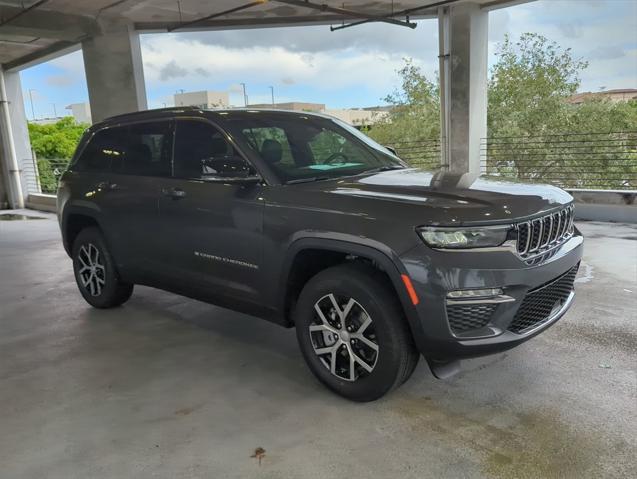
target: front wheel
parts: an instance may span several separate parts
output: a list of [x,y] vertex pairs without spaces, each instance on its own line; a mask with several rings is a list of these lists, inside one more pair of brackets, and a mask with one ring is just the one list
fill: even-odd
[[83,297],[89,304],[97,308],[109,308],[121,305],[129,299],[133,291],[133,284],[123,282],[119,276],[113,259],[109,252],[100,230],[94,227],[89,227],[80,232],[74,242],[72,251],[73,265],[76,282]]
[[314,375],[331,390],[342,396],[355,401],[371,401],[379,398],[407,380],[414,370],[419,358],[402,310],[394,292],[378,271],[365,265],[347,264],[330,268],[319,273],[308,282],[301,293],[294,312],[297,336],[303,356]]

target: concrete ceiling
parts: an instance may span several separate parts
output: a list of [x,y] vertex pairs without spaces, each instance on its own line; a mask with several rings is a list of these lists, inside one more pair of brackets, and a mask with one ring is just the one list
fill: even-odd
[[[114,23],[130,25],[140,31],[184,31],[322,24],[338,26],[343,23],[366,21],[387,21],[398,25],[407,21],[407,9],[411,20],[435,16],[437,6],[459,3],[469,0],[397,0],[393,1],[355,0],[309,0],[214,0],[0,0],[0,64],[6,69],[21,68],[76,48],[82,40],[99,33],[105,27]],[[486,9],[493,9],[530,0],[470,0],[481,5]]]

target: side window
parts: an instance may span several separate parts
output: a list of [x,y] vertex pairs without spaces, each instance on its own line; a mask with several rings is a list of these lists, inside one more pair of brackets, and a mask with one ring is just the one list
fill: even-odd
[[238,155],[232,146],[221,132],[206,122],[194,120],[176,120],[176,133],[174,153],[174,176],[180,178],[232,177],[241,176],[247,176],[256,174],[252,167],[242,158]]
[[323,164],[327,163],[331,164],[342,163],[364,163],[369,162],[370,154],[358,145],[342,136],[336,132],[331,130],[323,129],[310,140],[308,144],[313,156],[315,164]]
[[78,171],[93,172],[105,172],[110,170],[112,162],[116,161],[120,161],[124,154],[126,137],[126,129],[122,127],[114,127],[101,130],[94,134],[89,141],[81,155],[78,159],[75,167]]
[[251,147],[271,166],[294,166],[295,164],[291,146],[288,140],[285,130],[275,127],[258,127],[256,128],[250,128],[242,130],[244,137],[248,139]]
[[112,169],[115,173],[131,175],[163,177],[170,175],[170,160],[172,145],[172,136],[169,121],[157,121],[130,125],[126,126],[125,154],[113,160]]

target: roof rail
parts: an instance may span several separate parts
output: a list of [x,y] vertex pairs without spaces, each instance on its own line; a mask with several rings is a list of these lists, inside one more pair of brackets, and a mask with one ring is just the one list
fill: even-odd
[[201,108],[194,106],[178,106],[174,107],[169,107],[157,109],[153,109],[143,110],[125,113],[120,114],[109,117],[98,123],[109,122],[113,120],[121,119],[141,115],[147,114],[168,112],[183,111],[187,110],[188,111],[201,110]]

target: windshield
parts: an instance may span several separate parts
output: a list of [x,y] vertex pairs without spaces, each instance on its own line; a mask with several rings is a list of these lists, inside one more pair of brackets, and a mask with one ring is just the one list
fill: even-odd
[[405,167],[401,160],[354,128],[337,120],[307,115],[270,115],[266,113],[255,112],[251,117],[231,118],[226,119],[226,124],[233,134],[245,143],[267,163],[284,182],[293,182],[323,179],[354,175],[373,170],[401,168]]

